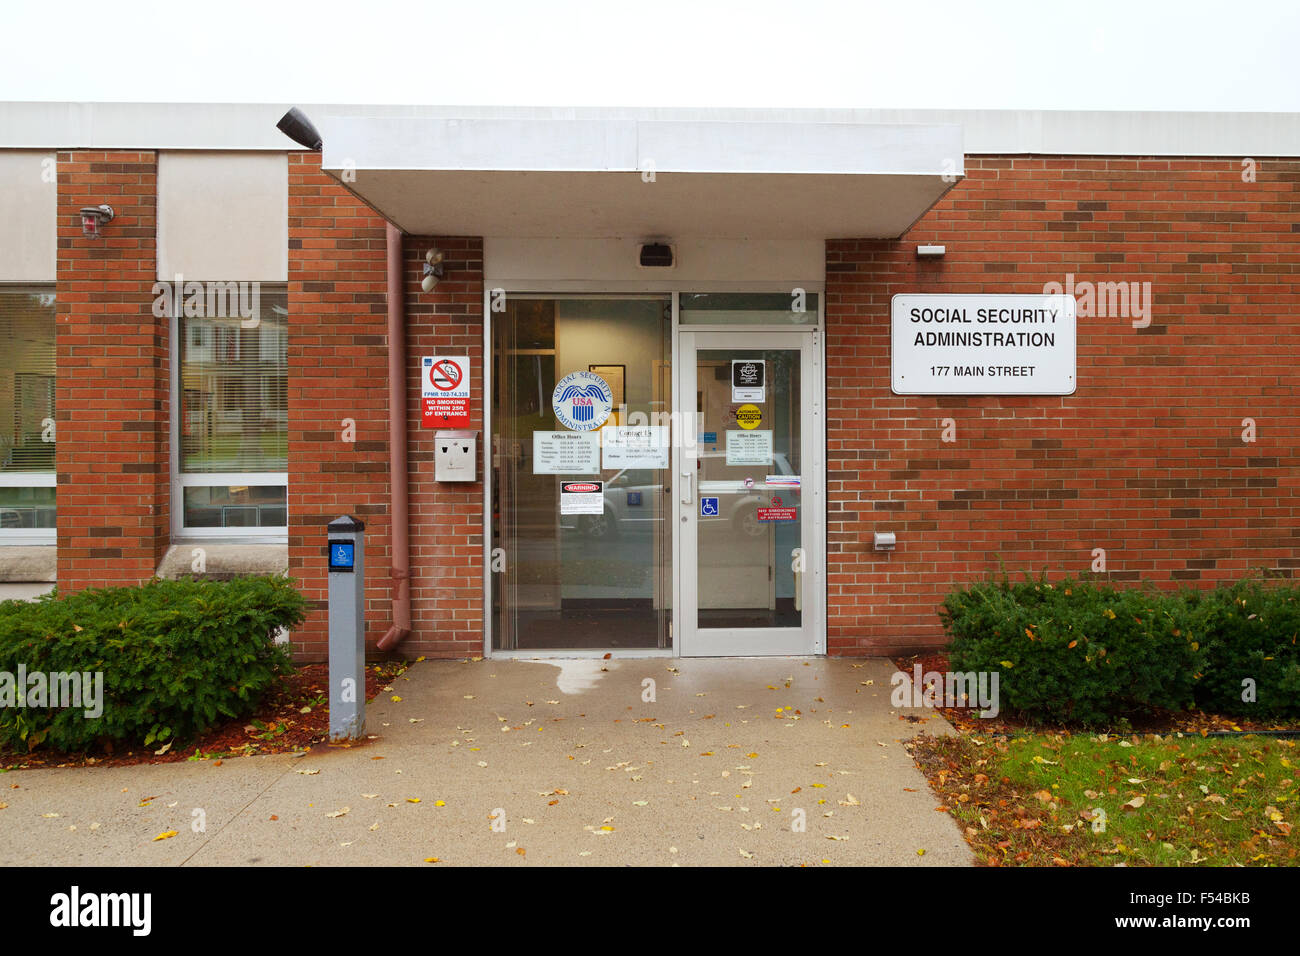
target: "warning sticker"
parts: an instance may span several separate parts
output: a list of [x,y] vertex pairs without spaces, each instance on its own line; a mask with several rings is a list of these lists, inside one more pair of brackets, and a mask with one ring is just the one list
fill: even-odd
[[468,427],[470,423],[470,366],[468,356],[424,356],[421,360],[421,395],[422,401],[421,428],[459,428]]
[[735,411],[735,418],[738,425],[743,429],[747,430],[757,428],[762,422],[761,410],[755,404],[743,404]]
[[792,521],[797,519],[797,509],[793,507],[759,507],[757,510],[757,521]]
[[600,515],[604,513],[603,481],[570,481],[560,483],[560,514],[565,515],[585,514],[590,515]]

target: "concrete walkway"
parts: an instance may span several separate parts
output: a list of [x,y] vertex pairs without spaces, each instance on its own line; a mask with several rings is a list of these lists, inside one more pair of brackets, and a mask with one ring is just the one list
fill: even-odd
[[[431,856],[446,865],[863,865],[884,864],[967,865],[968,847],[899,742],[915,733],[952,733],[933,711],[893,710],[889,704],[891,661],[768,659],[424,662],[414,665],[369,707],[367,730],[377,738],[352,748],[321,747],[304,756],[279,755],[132,767],[11,771],[0,780],[0,865],[301,865],[423,864]],[[504,832],[493,827],[503,812]]]

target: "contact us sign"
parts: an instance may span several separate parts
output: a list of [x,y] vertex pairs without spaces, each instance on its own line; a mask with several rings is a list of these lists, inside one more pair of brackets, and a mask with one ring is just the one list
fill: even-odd
[[1072,295],[985,295],[895,294],[891,303],[891,387],[895,394],[985,394],[1068,395],[1077,387],[1076,303]]

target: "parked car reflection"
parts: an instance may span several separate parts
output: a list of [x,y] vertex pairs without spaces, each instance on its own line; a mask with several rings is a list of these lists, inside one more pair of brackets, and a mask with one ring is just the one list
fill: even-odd
[[[561,526],[576,529],[591,539],[604,540],[626,535],[652,533],[655,522],[662,521],[667,500],[662,481],[663,472],[647,469],[621,469],[605,479],[605,507],[603,515],[585,515]],[[744,534],[754,537],[766,534],[769,524],[758,520],[757,509],[771,505],[774,495],[791,504],[798,504],[801,488],[782,485],[769,487],[764,480],[767,475],[794,476],[794,472],[785,453],[776,453],[766,471],[758,467],[749,470],[760,472],[749,477],[753,484],[747,484],[744,478],[699,481],[696,497],[718,497],[718,515],[701,520],[731,522]],[[702,453],[704,475],[725,467],[725,452]]]

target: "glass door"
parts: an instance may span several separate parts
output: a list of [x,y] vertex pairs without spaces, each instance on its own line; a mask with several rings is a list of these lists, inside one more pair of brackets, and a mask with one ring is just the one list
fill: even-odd
[[493,651],[587,653],[669,649],[672,584],[670,448],[671,298],[666,296],[509,295],[505,311],[492,316],[491,490],[492,516],[491,630]]
[[817,652],[819,601],[816,595],[817,490],[820,486],[815,395],[816,356],[814,332],[682,332],[679,338],[678,421],[697,424],[675,450],[674,506],[678,511],[681,603],[676,618],[682,656],[810,655]]

